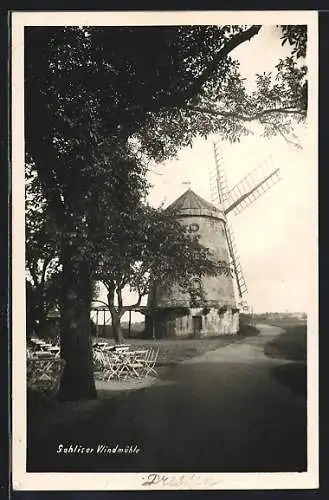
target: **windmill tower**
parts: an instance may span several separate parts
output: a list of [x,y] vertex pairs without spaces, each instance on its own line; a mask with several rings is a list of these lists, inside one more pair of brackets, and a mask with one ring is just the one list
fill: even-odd
[[[190,188],[169,206],[175,209],[183,230],[200,234],[200,243],[209,249],[216,260],[230,262],[232,266],[234,277],[221,275],[215,276],[205,276],[191,280],[190,289],[186,292],[173,283],[171,290],[163,290],[159,285],[154,287],[149,293],[145,327],[148,336],[160,338],[171,337],[205,337],[237,333],[239,328],[239,302],[247,291],[247,288],[238,256],[232,230],[228,225],[227,218],[228,213],[238,213],[257,198],[278,180],[278,169],[260,180],[257,168],[232,189],[228,190],[225,172],[221,159],[218,146],[214,144],[215,160],[215,166],[211,176],[211,203],[199,196]],[[235,280],[238,293],[235,293],[234,282]]]

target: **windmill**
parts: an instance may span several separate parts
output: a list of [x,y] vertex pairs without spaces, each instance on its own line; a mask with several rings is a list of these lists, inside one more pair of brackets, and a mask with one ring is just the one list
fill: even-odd
[[[230,214],[237,215],[254,202],[280,180],[280,168],[269,171],[268,166],[270,162],[270,158],[255,168],[233,187],[229,189],[222,155],[218,143],[213,143],[215,161],[210,170],[210,191],[212,203],[222,209],[226,217]],[[246,282],[239,257],[233,231],[230,224],[227,219],[225,226],[225,230],[228,248],[236,283],[240,303],[246,311],[250,309],[243,300],[243,297],[248,291]]]
[[[182,227],[182,231],[198,235],[200,244],[209,249],[214,261],[231,261],[234,275],[224,274],[196,276],[190,280],[190,289],[184,290],[173,281],[171,286],[163,288],[161,283],[155,283],[149,293],[145,326],[150,337],[156,332],[157,338],[175,336],[200,338],[225,334],[236,334],[239,330],[239,310],[251,312],[242,299],[247,292],[247,287],[237,250],[232,229],[227,221],[227,216],[239,213],[264,193],[279,180],[279,168],[267,173],[265,164],[257,167],[231,189],[228,185],[219,146],[214,144],[215,161],[211,171],[211,203],[192,190],[189,182],[188,189],[167,207],[174,209],[175,217]],[[239,300],[238,307],[235,287],[237,289]]]

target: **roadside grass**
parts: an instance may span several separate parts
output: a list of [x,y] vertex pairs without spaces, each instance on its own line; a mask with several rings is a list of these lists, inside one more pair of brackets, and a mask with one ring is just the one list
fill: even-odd
[[275,326],[280,326],[285,329],[285,333],[284,333],[274,340],[268,343],[265,347],[265,354],[273,358],[281,358],[296,361],[301,361],[306,362],[306,347],[307,327],[306,323],[297,325],[292,323],[284,326],[278,322],[275,322]]
[[272,368],[272,374],[277,381],[290,388],[293,393],[306,399],[307,393],[307,326],[306,322],[298,322],[290,320],[291,321],[276,321],[270,324],[284,328],[285,332],[274,340],[268,343],[265,347],[265,354],[273,358],[285,359],[292,362]]

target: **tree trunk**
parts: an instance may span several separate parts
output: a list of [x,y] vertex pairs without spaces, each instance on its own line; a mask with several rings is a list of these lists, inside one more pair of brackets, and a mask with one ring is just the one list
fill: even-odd
[[43,328],[46,322],[46,316],[44,313],[44,309],[42,299],[42,295],[37,287],[32,285],[28,284],[26,289],[26,293],[27,329],[27,337],[29,338],[33,336],[41,337],[43,332]]
[[124,338],[122,329],[121,324],[121,315],[116,311],[112,309],[110,312],[111,312],[112,324],[113,334],[115,342],[115,343],[119,344],[123,342]]
[[61,352],[62,356],[65,361],[65,365],[60,385],[59,398],[62,401],[68,401],[92,399],[97,399],[97,394],[94,379],[91,340],[90,311],[91,295],[91,283],[88,263],[84,262],[80,263],[78,267],[75,267],[72,257],[74,253],[71,249],[63,254],[63,277],[61,323]]

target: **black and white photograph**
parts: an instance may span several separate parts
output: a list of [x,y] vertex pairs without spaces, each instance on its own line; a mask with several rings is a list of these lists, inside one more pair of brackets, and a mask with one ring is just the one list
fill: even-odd
[[184,12],[71,12],[12,12],[12,174],[13,436],[13,483],[16,490],[267,489],[306,489],[318,487],[317,170],[317,56],[317,13],[312,11]]

